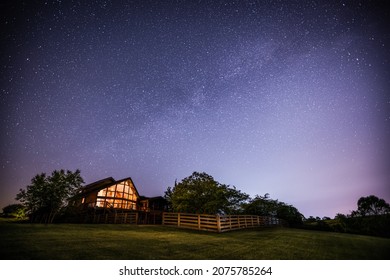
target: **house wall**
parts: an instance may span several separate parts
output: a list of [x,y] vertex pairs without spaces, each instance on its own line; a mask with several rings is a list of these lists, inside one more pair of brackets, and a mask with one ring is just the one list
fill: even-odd
[[85,198],[84,196],[84,201],[81,202],[85,205],[91,206],[89,207],[94,207],[96,202],[97,196],[97,192],[91,192],[93,193],[89,193]]
[[99,190],[93,191],[85,195],[82,200],[82,204],[87,207],[109,208],[122,209],[134,210],[138,210],[138,204],[139,198],[136,190],[130,179],[124,181],[115,183],[115,184],[107,186],[104,188]]
[[130,179],[124,180],[110,184],[104,183],[101,187],[92,184],[92,189],[88,190],[87,188],[81,198],[77,200],[76,205],[83,205],[84,208],[111,209],[115,209],[132,210],[144,212],[161,212],[166,210],[166,200],[162,197],[145,198],[141,200],[135,187]]

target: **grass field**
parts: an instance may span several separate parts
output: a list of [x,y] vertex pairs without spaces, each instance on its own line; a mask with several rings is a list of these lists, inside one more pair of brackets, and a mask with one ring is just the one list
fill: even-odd
[[0,259],[48,259],[59,260],[66,259],[70,260],[133,259],[145,260],[154,259],[182,259],[186,260],[225,259],[279,259],[283,260],[294,259],[332,259],[390,259],[390,239],[337,233],[311,231],[285,228],[265,228],[242,230],[220,234],[216,233],[193,231],[161,226],[145,226],[102,224],[56,224],[48,225],[8,222],[3,219],[0,223]]

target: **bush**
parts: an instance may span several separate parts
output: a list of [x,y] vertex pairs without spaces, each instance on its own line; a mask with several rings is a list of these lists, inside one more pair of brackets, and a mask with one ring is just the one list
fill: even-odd
[[25,219],[27,218],[26,213],[26,208],[21,204],[11,204],[3,208],[3,216],[7,218],[14,218],[21,219]]

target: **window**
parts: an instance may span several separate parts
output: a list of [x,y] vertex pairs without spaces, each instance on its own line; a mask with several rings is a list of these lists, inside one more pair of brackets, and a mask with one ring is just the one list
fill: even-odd
[[98,198],[96,202],[96,206],[99,207],[104,207],[104,198]]
[[106,188],[104,189],[103,189],[98,192],[98,196],[106,196],[107,190],[107,188]]
[[134,191],[134,187],[130,181],[124,181],[101,190],[98,192],[97,196],[96,207],[105,207],[110,208],[112,207],[122,209],[130,209],[137,210],[136,201],[137,203],[137,197]]

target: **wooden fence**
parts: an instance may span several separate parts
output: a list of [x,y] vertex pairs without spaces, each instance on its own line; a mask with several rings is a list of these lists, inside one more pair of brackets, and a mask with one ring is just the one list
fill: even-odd
[[[262,227],[279,226],[286,225],[284,221],[275,217],[248,215],[215,215],[199,214],[177,213],[164,212],[162,215],[162,225],[182,227],[192,229],[219,232],[223,232],[245,228]],[[105,213],[94,214],[90,217],[89,221],[93,223],[120,224],[140,224],[151,223],[141,217],[139,212],[125,212],[121,213],[113,212]]]
[[92,223],[98,223],[119,224],[137,224],[138,222],[138,212],[127,212],[123,213],[112,213],[94,214],[92,217]]
[[176,213],[172,213],[164,212],[162,224],[167,225],[180,227],[193,229],[210,231],[219,232],[223,232],[245,228],[259,227],[280,226],[284,225],[286,223],[284,221],[274,217],[259,216],[249,215],[222,215],[224,216],[217,215],[195,214]]

